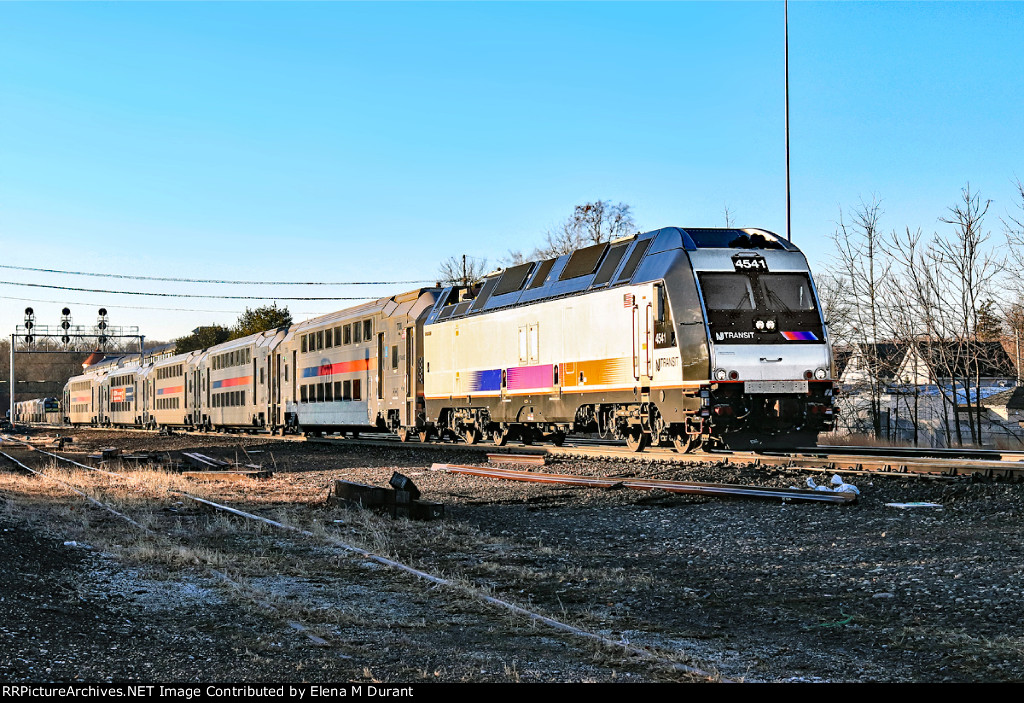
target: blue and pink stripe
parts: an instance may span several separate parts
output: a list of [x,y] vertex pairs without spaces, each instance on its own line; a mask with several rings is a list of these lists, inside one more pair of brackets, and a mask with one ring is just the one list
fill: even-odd
[[794,341],[817,341],[818,339],[816,335],[812,332],[806,331],[782,331],[781,333],[787,340]]

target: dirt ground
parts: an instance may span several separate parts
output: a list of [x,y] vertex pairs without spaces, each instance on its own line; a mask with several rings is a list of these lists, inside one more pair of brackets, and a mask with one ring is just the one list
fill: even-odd
[[[130,473],[132,479],[46,469],[140,522],[153,533],[139,531],[48,480],[0,472],[0,629],[8,646],[0,651],[0,671],[5,681],[470,682],[692,681],[706,677],[680,671],[673,663],[733,681],[1016,681],[1024,679],[1024,576],[1021,572],[1024,484],[868,476],[848,477],[862,492],[856,505],[782,504],[778,501],[678,496],[660,492],[586,489],[468,477],[429,471],[432,462],[485,464],[485,449],[364,446],[342,441],[328,445],[261,438],[174,436],[79,431],[74,448],[154,449],[174,455],[186,449],[259,463],[276,473],[262,481],[200,483],[150,472]],[[825,484],[831,475],[707,463],[699,465],[551,458],[544,471],[803,487],[808,478]],[[413,479],[425,498],[446,504],[445,520],[419,523],[325,504],[333,478],[385,486],[395,470]],[[180,489],[306,529],[307,537],[215,513],[174,493]],[[478,595],[490,595],[620,644],[614,646],[568,633],[481,601]],[[450,586],[432,584],[345,550],[349,544],[450,580]],[[937,502],[942,508],[898,509],[886,503]]]

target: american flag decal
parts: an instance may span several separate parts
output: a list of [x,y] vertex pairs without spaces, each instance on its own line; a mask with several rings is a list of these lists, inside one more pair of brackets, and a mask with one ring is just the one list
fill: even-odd
[[634,295],[630,293],[626,293],[623,297],[624,303],[624,308],[629,308],[633,306],[635,300]]

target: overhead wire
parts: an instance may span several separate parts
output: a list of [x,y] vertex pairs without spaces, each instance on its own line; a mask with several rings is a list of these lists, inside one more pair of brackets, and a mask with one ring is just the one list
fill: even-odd
[[238,300],[261,300],[318,301],[357,300],[366,300],[368,296],[241,296],[177,293],[134,291],[122,291],[103,289],[96,289],[46,284],[0,281],[0,285],[7,285],[81,292],[158,297],[177,298],[219,299]]
[[[142,306],[122,305],[114,303],[101,303],[65,300],[52,300],[0,295],[0,300],[6,300],[61,305],[71,304],[129,310],[143,310],[206,313],[232,315],[239,315],[244,312],[240,310],[221,310],[148,306]],[[302,315],[318,315],[324,313],[317,311],[298,311],[293,314]],[[371,296],[363,300],[374,300]]]
[[255,281],[237,280],[147,276],[139,275],[73,271],[0,264],[0,268],[14,270],[82,276],[137,280],[238,285],[278,285],[301,286],[380,285],[400,285],[434,283],[434,280],[365,281]]

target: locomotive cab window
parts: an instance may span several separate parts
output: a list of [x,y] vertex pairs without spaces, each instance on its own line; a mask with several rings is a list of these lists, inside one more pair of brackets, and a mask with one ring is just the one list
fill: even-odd
[[809,280],[806,274],[760,274],[759,281],[761,290],[767,309],[778,312],[799,311],[811,311],[816,310]]
[[700,275],[701,287],[707,308],[715,310],[754,310],[755,306],[753,290],[750,279],[747,275],[732,273],[708,273]]

